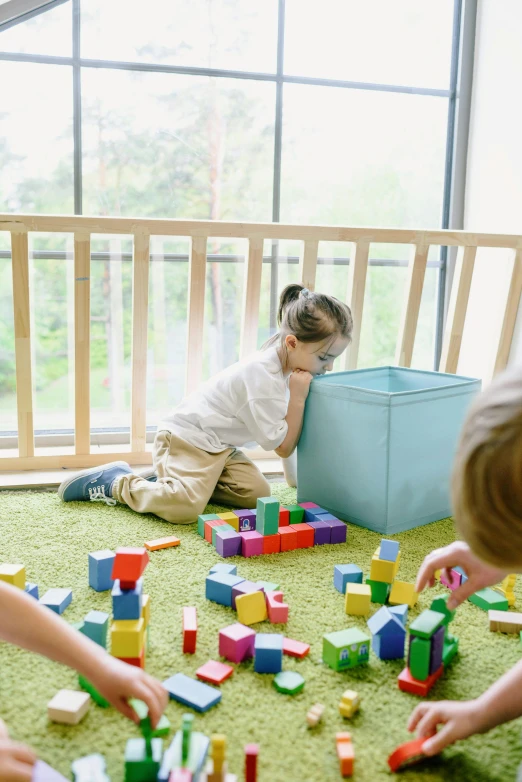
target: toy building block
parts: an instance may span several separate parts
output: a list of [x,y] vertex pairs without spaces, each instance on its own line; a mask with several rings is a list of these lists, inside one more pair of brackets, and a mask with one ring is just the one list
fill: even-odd
[[305,512],[304,508],[299,505],[295,504],[296,505],[287,505],[282,507],[289,511],[289,519],[290,525],[300,523],[304,521],[304,516]]
[[196,650],[197,636],[197,613],[195,607],[183,607],[183,618],[182,622],[183,626],[183,654],[194,654]]
[[236,606],[239,622],[246,625],[251,625],[266,620],[267,616],[267,607],[264,592],[260,591],[257,591],[241,595],[236,598]]
[[372,557],[370,571],[370,580],[392,583],[396,577],[398,571],[401,555],[399,550],[395,561],[391,561],[380,558],[380,546],[379,546]]
[[121,547],[116,550],[112,574],[114,580],[118,579],[124,582],[137,582],[142,575],[149,561],[149,556],[145,547]]
[[321,514],[314,520],[325,522],[330,528],[330,543],[332,544],[345,543],[347,535],[347,528],[346,524],[331,514]]
[[351,738],[351,734],[347,732],[338,732],[336,735],[336,746],[340,767],[340,772],[342,777],[351,777],[353,774],[354,760],[355,758],[353,744]]
[[281,547],[281,537],[278,531],[275,535],[267,535],[263,536],[263,554],[269,554],[280,553]]
[[205,522],[204,527],[204,537],[207,542],[211,544],[212,542],[212,532],[215,527],[222,526],[226,526],[226,522],[218,517],[216,519],[212,519]]
[[151,736],[152,732],[152,725],[149,713],[149,709],[146,703],[138,699],[130,699],[128,704],[133,708],[139,719],[139,727],[142,734],[145,738]]
[[140,618],[142,610],[143,579],[141,577],[132,589],[123,589],[120,581],[116,579],[111,592],[112,598],[113,615],[115,620],[135,620]]
[[336,671],[341,671],[367,663],[369,659],[370,639],[367,635],[357,628],[354,627],[343,630],[329,633],[323,636],[323,646],[322,659],[329,667]]
[[458,652],[458,648],[459,640],[454,636],[449,636],[446,634],[444,638],[444,642],[442,656],[442,664],[445,670],[446,669]]
[[339,704],[339,711],[342,717],[346,718],[350,718],[359,710],[360,704],[360,698],[357,692],[349,689],[342,694]]
[[82,625],[81,632],[103,648],[106,648],[107,644],[107,639],[110,615],[101,611],[91,610],[86,616]]
[[[73,782],[111,782],[106,772],[106,763],[104,757],[98,753],[94,753],[89,755],[79,758],[72,762],[71,766]],[[47,782],[53,782],[50,778]]]
[[27,582],[25,586],[25,592],[29,595],[37,600],[39,599],[39,592],[38,585],[28,582]]
[[[394,606],[390,606],[388,607],[391,613],[398,617],[401,621],[404,626],[406,627],[408,616],[408,608],[409,608],[407,604],[401,604]],[[433,610],[438,610],[432,604]]]
[[345,595],[345,612],[350,615],[359,616],[365,616],[370,612],[371,598],[371,590],[369,585],[349,582],[346,586]]
[[279,512],[278,527],[288,526],[290,523],[290,511],[286,508],[281,506]]
[[494,586],[493,589],[501,593],[508,601],[509,608],[515,604],[516,598],[514,591],[514,587],[516,582],[516,574],[510,574],[499,584]]
[[430,675],[436,671],[443,663],[443,659],[444,645],[446,633],[446,628],[443,624],[433,635],[430,640],[431,640],[430,660],[429,673]]
[[238,533],[242,539],[242,543],[241,552],[244,557],[258,556],[263,554],[263,535],[256,530]]
[[242,539],[240,533],[226,531],[224,527],[219,527],[216,536],[216,541],[215,545],[217,553],[221,556],[225,558],[227,557],[241,555],[242,547]]
[[450,596],[449,593],[445,595],[436,597],[432,602],[430,606],[430,610],[443,614],[445,618],[443,623],[447,626],[453,619],[455,615],[455,610],[449,610],[447,607],[447,602]]
[[[182,731],[178,729],[170,745],[165,752],[161,764],[157,777],[158,782],[173,782],[174,779],[191,782],[197,778],[202,782],[202,775],[210,743],[209,738],[202,733],[197,731],[192,731],[190,737],[189,755],[184,768],[181,768],[183,739]],[[182,771],[186,771],[190,776],[178,776]]]
[[391,585],[386,582],[377,581],[367,578],[365,581],[366,584],[370,586],[371,592],[371,602],[382,604],[385,604],[388,598],[391,589]]
[[62,689],[50,701],[47,706],[47,711],[49,720],[59,723],[73,725],[78,724],[88,711],[91,699],[89,693]]
[[232,608],[237,611],[236,600],[238,596],[254,592],[264,591],[256,582],[252,582],[248,580],[244,580],[232,588]]
[[319,506],[309,508],[304,508],[304,521],[308,523],[308,522],[317,521],[320,515],[328,514],[327,510]]
[[143,594],[142,597],[142,603],[141,618],[144,618],[145,626],[148,627],[150,623],[150,596]]
[[277,533],[278,529],[279,511],[280,503],[275,497],[257,498],[256,517],[256,531],[262,535],[271,535]]
[[324,711],[324,704],[316,703],[311,707],[307,713],[306,717],[307,725],[312,728],[317,726],[317,724],[321,721]]
[[224,563],[218,563],[212,567],[209,571],[209,575],[217,573],[224,573],[230,575],[237,575],[237,566],[232,564]]
[[297,536],[297,549],[314,547],[315,533],[312,527],[306,523],[292,525],[293,530]]
[[254,644],[256,635],[254,631],[238,622],[222,629],[219,632],[219,655],[229,660],[238,663],[254,656]]
[[320,506],[313,502],[301,502],[303,503],[299,503],[299,506],[306,510],[306,509],[310,509],[319,508]]
[[163,742],[161,738],[155,738],[150,741],[150,754],[147,753],[147,741],[143,738],[133,738],[127,740],[124,757],[124,782],[153,782],[157,777],[161,762],[163,751]]
[[278,673],[282,670],[283,650],[283,635],[270,633],[257,633],[254,644],[254,670],[258,673]]
[[206,770],[206,774],[204,778],[205,782],[227,782],[227,766],[225,758],[226,752],[226,736],[219,734],[212,734],[211,741],[210,759],[207,764]]
[[406,630],[400,618],[392,613],[385,605],[366,622],[372,634],[372,648],[375,654],[381,659],[399,659],[404,657]]
[[519,634],[522,630],[522,613],[518,613],[494,610],[488,610],[489,627],[490,631],[496,632],[511,633]]
[[181,758],[182,766],[186,766],[189,756],[193,721],[194,717],[190,714],[184,714],[182,717],[181,731],[182,735],[182,751]]
[[179,672],[163,682],[164,688],[168,691],[170,698],[199,712],[205,712],[220,702],[222,696],[220,691],[200,681],[191,678]]
[[334,586],[341,594],[345,593],[347,583],[357,583],[362,584],[363,580],[363,573],[361,568],[354,564],[334,565],[334,581],[333,579]]
[[255,744],[247,744],[244,749],[245,753],[245,782],[257,782],[257,762],[259,751],[259,745]]
[[213,520],[219,520],[219,516],[216,514],[204,514],[198,516],[197,521],[197,529],[198,533],[201,537],[205,537],[205,522]]
[[273,624],[285,624],[288,622],[289,606],[283,602],[283,593],[279,591],[266,592],[266,602],[269,621]]
[[180,539],[175,536],[168,536],[161,538],[152,540],[144,543],[145,548],[149,551],[154,551],[167,548],[176,547],[180,545]]
[[237,512],[225,512],[217,514],[219,518],[220,518],[228,524],[232,526],[237,533],[239,530],[239,517]]
[[425,681],[430,674],[431,642],[429,639],[421,638],[414,636],[410,636],[410,640],[408,658],[408,666],[412,677],[420,681]]
[[281,527],[278,531],[280,535],[280,548],[281,552],[294,550],[297,549],[297,533],[294,528],[295,525],[288,525],[290,526]]
[[442,675],[443,669],[442,665],[438,670],[428,676],[428,677],[425,681],[421,681],[414,678],[407,667],[398,675],[398,686],[400,690],[414,694],[425,698],[437,680]]
[[120,658],[139,658],[143,651],[145,640],[145,627],[144,618],[134,620],[113,620],[111,627],[111,655]]
[[109,549],[90,553],[88,558],[89,578],[89,583],[90,587],[97,591],[106,591],[111,589],[113,585],[112,573],[115,557],[115,553]]
[[78,678],[79,684],[80,687],[91,696],[92,700],[99,706],[103,708],[108,708],[110,704],[96,689],[87,679],[80,674]]
[[213,527],[211,533],[211,542],[214,547],[216,547],[216,538],[218,531],[221,536],[226,533],[229,534],[231,533],[233,538],[239,533],[231,525],[224,521],[224,524],[217,526]]
[[305,680],[300,673],[289,671],[281,671],[274,677],[273,684],[276,690],[282,694],[293,695],[300,693],[304,688],[305,684]]
[[123,657],[117,656],[121,661],[133,666],[142,668],[144,671],[146,662],[145,655],[145,647],[143,647],[140,657]]
[[409,630],[411,635],[424,639],[430,639],[445,622],[445,616],[443,613],[435,611],[431,609],[426,609],[420,613],[410,625]]
[[199,679],[218,685],[230,677],[234,671],[233,667],[220,662],[210,660],[196,670],[196,675]]
[[453,569],[450,569],[449,574],[444,570],[441,572],[440,583],[446,586],[452,591],[456,589],[461,585],[462,577],[460,573]]
[[32,771],[31,782],[68,782],[68,780],[57,771],[40,759],[37,759]]
[[331,541],[331,527],[324,521],[315,520],[313,521],[307,522],[310,527],[314,529],[314,545],[320,545],[329,544]]
[[62,614],[65,610],[72,600],[72,590],[64,588],[55,588],[47,591],[39,601],[43,605],[54,611],[55,613]]
[[385,539],[381,539],[380,546],[380,552],[379,556],[381,560],[385,560],[395,562],[399,554],[399,542]]
[[283,653],[287,655],[292,657],[296,657],[301,659],[308,655],[310,649],[310,645],[303,642],[296,641],[285,637],[283,643]]
[[417,763],[426,758],[422,749],[423,745],[428,738],[424,735],[423,737],[404,743],[395,749],[388,758],[388,764],[391,771],[395,773],[405,768]]
[[4,563],[0,565],[0,580],[3,581],[23,590],[25,589],[26,581],[26,570],[24,565],[20,564],[14,564]]
[[274,582],[269,582],[262,580],[256,582],[259,588],[262,588],[265,593],[269,591],[276,591],[280,589],[280,585]]
[[224,573],[216,573],[206,577],[206,582],[205,593],[207,599],[225,606],[232,607],[232,591],[233,587],[242,582],[244,579],[235,575]]
[[414,607],[418,599],[418,594],[415,590],[414,584],[395,580],[392,585],[388,600],[391,605],[407,604],[410,607]]
[[503,611],[508,611],[508,600],[502,595],[490,588],[486,588],[481,590],[480,590],[468,598],[469,601],[485,611],[492,609]]
[[248,531],[252,531],[256,529],[256,511],[249,509],[240,510],[234,511],[234,514],[239,518],[238,532]]

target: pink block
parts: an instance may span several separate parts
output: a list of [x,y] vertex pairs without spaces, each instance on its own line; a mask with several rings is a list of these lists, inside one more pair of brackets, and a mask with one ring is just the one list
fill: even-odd
[[299,503],[300,507],[304,508],[305,509],[309,509],[321,507],[316,504],[317,503],[309,502],[305,502],[303,503]]
[[289,606],[283,602],[283,593],[279,591],[266,592],[266,599],[268,615],[270,623],[275,623],[279,624],[288,622]]
[[246,659],[254,656],[254,652],[255,632],[241,623],[236,623],[220,630],[219,635],[219,654],[230,661],[239,663]]
[[462,577],[460,573],[452,569],[450,572],[451,580],[449,581],[445,576],[443,570],[441,573],[440,582],[446,586],[452,591],[458,588],[461,584]]
[[262,555],[263,551],[263,537],[258,531],[248,531],[246,532],[241,532],[240,535],[242,539],[242,556],[247,557]]

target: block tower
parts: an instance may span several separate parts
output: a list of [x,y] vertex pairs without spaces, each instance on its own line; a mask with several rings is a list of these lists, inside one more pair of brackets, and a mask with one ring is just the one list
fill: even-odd
[[149,597],[143,594],[143,573],[149,561],[148,553],[144,547],[123,547],[116,550],[112,574],[115,583],[112,589],[113,619],[110,632],[111,642],[111,654],[127,663],[145,668],[145,635],[149,622]]

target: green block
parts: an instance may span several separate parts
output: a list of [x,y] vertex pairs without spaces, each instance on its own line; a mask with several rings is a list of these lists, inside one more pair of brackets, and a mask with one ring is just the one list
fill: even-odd
[[323,636],[323,662],[336,671],[341,671],[361,665],[369,661],[370,637],[357,628],[349,628],[344,630],[333,632]]
[[490,588],[485,588],[470,596],[468,600],[482,609],[486,611],[491,609],[508,611],[508,600],[504,596]]
[[125,782],[156,782],[161,762],[163,751],[163,742],[161,738],[154,738],[151,742],[152,756],[148,757],[146,751],[146,741],[142,738],[128,739],[125,750]]
[[290,524],[301,523],[304,521],[304,508],[296,504],[294,505],[286,505],[282,507],[286,508],[289,512],[289,516]]
[[80,674],[78,679],[80,687],[85,691],[89,693],[96,704],[103,708],[108,708],[110,704],[94,687],[87,679]]
[[149,737],[150,738],[152,734],[152,727],[148,707],[143,701],[136,699],[130,699],[129,702],[131,706],[137,714],[140,720],[139,725],[142,734],[145,738]]
[[170,733],[171,725],[169,720],[166,715],[162,715],[155,729],[152,730],[151,737],[166,737]]
[[385,582],[382,582],[366,578],[366,584],[370,585],[371,589],[371,601],[375,603],[385,604],[389,594],[391,587],[391,585]]
[[279,510],[280,504],[276,497],[268,497],[266,498],[258,498],[257,502],[256,517],[256,531],[263,535],[272,535],[278,533],[279,521]]
[[185,766],[189,757],[191,740],[191,736],[194,718],[194,715],[190,714],[184,714],[182,717],[181,734],[182,732],[182,743],[181,754],[182,766]]
[[215,548],[216,544],[216,535],[218,530],[221,532],[225,530],[232,531],[230,532],[236,533],[236,531],[231,525],[227,524],[223,524],[212,528],[212,544]]
[[290,671],[282,671],[276,675],[273,681],[273,684],[277,691],[284,694],[295,695],[303,690],[305,684],[305,680],[299,673]]
[[409,630],[411,635],[421,638],[429,640],[434,634],[445,622],[445,614],[429,609],[425,609],[410,625]]
[[411,675],[416,679],[420,681],[424,681],[428,678],[429,674],[431,650],[431,640],[413,636],[411,636],[410,641],[408,665]]
[[458,638],[453,636],[449,636],[444,639],[443,651],[442,658],[442,662],[445,669],[456,655],[458,651]]
[[[204,763],[209,747],[209,738],[202,733],[197,731],[192,731],[190,739],[189,755],[186,762],[185,767],[195,775],[197,771],[201,769]],[[178,729],[172,742],[165,754],[168,755],[170,768],[173,770],[182,767],[181,757],[182,753],[182,731]]]
[[255,583],[264,589],[265,593],[269,591],[277,591],[280,589],[280,585],[275,583],[257,580]]
[[198,516],[197,522],[197,526],[198,534],[202,537],[204,537],[204,526],[206,521],[213,520],[218,520],[220,517],[215,514],[207,514]]
[[451,595],[449,592],[447,595],[441,596],[436,597],[432,602],[430,608],[432,610],[444,614],[445,618],[444,623],[447,627],[453,619],[455,615],[456,611],[454,610],[449,610],[447,606],[447,602]]
[[82,621],[80,622],[71,623],[70,626],[74,629],[80,632],[82,632],[82,630],[84,626],[84,622]]

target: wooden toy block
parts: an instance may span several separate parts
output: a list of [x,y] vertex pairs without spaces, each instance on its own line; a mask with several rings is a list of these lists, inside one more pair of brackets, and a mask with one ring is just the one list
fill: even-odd
[[289,695],[295,695],[299,693],[304,689],[305,681],[301,674],[291,671],[280,671],[274,678],[273,685],[278,692]]
[[144,543],[145,548],[149,551],[154,551],[167,548],[176,547],[180,545],[180,539],[175,536],[169,536],[161,538],[152,540]]
[[447,607],[447,602],[450,596],[448,594],[443,596],[439,596],[432,601],[430,608],[433,611],[443,614],[445,618],[443,623],[447,626],[453,619],[455,615],[455,610],[450,611]]
[[205,712],[220,702],[222,696],[220,691],[200,681],[193,679],[179,672],[163,682],[164,688],[168,691],[170,698],[199,712]]
[[269,582],[262,580],[256,582],[259,588],[264,590],[266,594],[266,592],[271,591],[271,592],[280,590],[280,585],[274,582]]
[[103,708],[108,708],[110,704],[96,689],[87,679],[80,674],[78,677],[79,686],[86,692],[90,695],[93,701],[99,706]]
[[231,575],[237,575],[237,566],[232,564],[224,563],[218,563],[212,567],[209,571],[209,575],[216,573],[225,573]]
[[131,698],[129,701],[129,705],[133,708],[139,719],[139,727],[143,736],[150,738],[152,733],[152,725],[147,704],[139,699]]
[[239,519],[239,523],[238,532],[243,532],[256,530],[256,511],[251,509],[235,510],[234,513]]
[[259,751],[259,745],[255,744],[247,744],[244,749],[245,753],[245,782],[257,782],[257,762]]
[[324,711],[324,704],[316,703],[311,707],[307,713],[306,717],[307,725],[312,728],[317,726],[317,724],[321,721]]
[[388,758],[388,764],[391,771],[395,773],[421,761],[427,757],[422,750],[423,745],[428,738],[424,735],[423,737],[404,743],[395,749]]
[[288,622],[289,606],[283,602],[283,593],[279,591],[266,592],[266,602],[269,621],[273,624],[285,624]]
[[433,635],[430,640],[431,644],[429,672],[430,675],[436,671],[443,663],[443,654],[446,630],[446,626],[442,625]]
[[238,663],[254,656],[254,648],[255,632],[248,627],[243,625],[238,622],[219,631],[219,655],[229,660]]
[[314,546],[315,533],[312,527],[306,523],[292,525],[292,527],[297,536],[297,548],[308,548]]
[[149,556],[145,547],[121,547],[116,550],[112,574],[114,580],[118,579],[124,582],[132,582],[138,581],[142,575],[149,561]]
[[287,505],[282,507],[289,511],[289,521],[291,525],[293,524],[300,523],[304,521],[304,517],[305,511],[300,505],[294,504],[296,505]]
[[399,659],[404,657],[404,653],[406,630],[399,616],[394,615],[388,607],[383,606],[366,622],[372,634],[372,648],[377,656],[381,659]]
[[0,565],[0,580],[3,581],[23,590],[25,589],[26,581],[26,570],[24,565],[20,564],[14,564],[4,563]]
[[317,521],[321,521],[327,524],[330,528],[330,543],[332,544],[345,543],[347,536],[347,525],[336,517],[331,514],[321,514],[316,519]]
[[489,610],[488,612],[489,626],[490,631],[496,632],[511,633],[519,634],[522,630],[522,613],[516,613],[507,611]]
[[371,579],[367,578],[365,581],[366,584],[370,586],[371,592],[371,602],[382,604],[384,605],[388,598],[391,589],[391,585],[386,582],[375,581]]
[[288,526],[290,523],[290,513],[288,509],[284,507],[280,507],[279,516],[278,527]]
[[425,681],[430,674],[431,640],[412,636],[410,638],[408,661],[408,666],[412,677],[420,681]]
[[140,578],[133,589],[123,589],[120,581],[116,579],[111,592],[112,598],[113,615],[116,620],[132,620],[139,619],[142,613],[143,599],[143,579]]
[[203,515],[199,515],[197,521],[197,529],[198,533],[201,537],[205,537],[205,522],[212,520],[219,520],[219,516],[216,514],[205,514]]
[[226,531],[224,527],[218,527],[216,535],[216,551],[220,556],[225,557],[241,555],[242,545],[242,539],[240,533]]
[[283,635],[271,633],[257,633],[255,637],[254,646],[254,670],[258,673],[278,673],[282,670],[283,652]]
[[263,554],[269,554],[280,553],[281,544],[281,540],[279,532],[275,533],[277,534],[263,536]]
[[207,576],[205,589],[206,599],[213,601],[226,606],[232,607],[232,591],[233,587],[245,580],[235,575],[224,573],[215,573]]
[[380,546],[371,558],[370,576],[370,580],[384,582],[391,584],[396,577],[400,561],[400,552],[399,552],[395,561],[384,560],[379,557]]
[[61,614],[63,613],[72,600],[72,590],[64,588],[55,588],[47,591],[39,601],[43,605],[52,610],[56,613]]
[[[189,755],[186,763],[185,770],[191,775],[188,779],[192,782],[192,778],[198,778],[201,782],[204,767],[206,760],[210,743],[209,738],[202,733],[197,731],[192,731],[190,737]],[[183,739],[182,731],[178,729],[169,747],[165,751],[157,778],[158,782],[172,782],[174,772],[181,768]]]
[[381,560],[385,560],[395,562],[399,554],[399,542],[385,539],[382,539],[380,543],[380,552],[379,556]]
[[39,592],[38,585],[28,582],[27,582],[25,586],[25,592],[29,595],[37,600],[39,599]]
[[[94,753],[89,755],[79,758],[72,762],[71,766],[73,782],[111,782],[106,773],[106,763],[104,757],[98,753]],[[50,779],[45,782],[53,782]]]
[[339,761],[341,776],[344,778],[353,776],[354,761],[355,757],[353,745],[351,738],[351,734],[347,732],[338,732],[336,735],[336,748]]
[[239,595],[236,599],[236,606],[239,622],[247,626],[266,620],[267,616],[267,607],[264,592],[260,591],[256,591],[242,595]]
[[196,652],[197,634],[197,613],[195,607],[183,607],[183,654],[193,654]]
[[236,600],[238,596],[254,592],[264,591],[258,583],[249,581],[250,580],[245,580],[233,587],[232,592],[232,608],[237,611]]
[[213,546],[216,547],[216,537],[218,530],[221,536],[225,533],[232,533],[232,538],[239,534],[231,525],[226,522],[222,525],[212,527],[212,534],[211,541]]
[[329,514],[327,510],[319,506],[309,508],[304,508],[304,522],[310,522],[318,520],[321,515]]
[[296,641],[292,639],[285,637],[283,641],[283,653],[289,656],[296,657],[301,659],[308,655],[310,649],[310,645],[303,642]]
[[236,512],[227,512],[223,513],[216,514],[223,520],[233,528],[237,532],[239,532],[239,517]]
[[295,550],[297,547],[297,534],[293,528],[295,526],[291,524],[288,526],[279,528],[281,552]]
[[343,694],[339,703],[339,711],[342,717],[350,719],[359,709],[360,705],[360,698],[357,692],[347,689]]
[[346,584],[345,597],[345,612],[350,615],[359,616],[365,616],[370,612],[371,596],[371,588],[366,584],[362,584],[350,582]]
[[217,519],[211,519],[206,521],[204,525],[204,537],[207,542],[211,544],[212,542],[212,531],[214,527],[219,526],[225,526],[226,522],[218,517]]
[[410,625],[409,629],[410,634],[420,638],[429,640],[444,623],[446,617],[442,612],[438,612],[431,609],[426,609],[419,614]]
[[[68,782],[68,780],[57,771],[40,759],[37,759],[32,771],[31,782]],[[103,782],[103,778],[100,778],[100,782]]]
[[121,661],[133,666],[142,668],[144,671],[146,662],[146,652],[144,647],[139,657],[118,657]]
[[143,594],[142,597],[142,601],[141,618],[143,618],[145,623],[145,627],[148,627],[150,623],[150,596]]
[[494,590],[500,592],[508,601],[509,608],[515,604],[516,599],[514,591],[514,587],[516,582],[516,574],[509,574],[500,584],[493,587]]
[[415,590],[414,584],[400,581],[394,581],[392,585],[388,600],[391,605],[396,605],[405,604],[410,607],[414,607],[418,599],[418,594]]
[[341,671],[367,663],[369,659],[370,639],[367,635],[357,628],[354,627],[329,633],[323,636],[323,649],[322,656],[323,662],[336,671]]
[[50,701],[47,706],[48,717],[51,721],[64,724],[74,725],[78,724],[88,711],[91,700],[89,693],[62,689]]
[[93,610],[88,613],[85,618],[81,630],[81,632],[103,648],[106,649],[110,615],[104,612]]
[[331,528],[326,522],[318,520],[307,522],[314,531],[314,545],[320,545],[329,544],[331,541]]
[[315,503],[311,502],[301,502],[303,503],[298,503],[299,506],[304,509],[316,509],[321,507]]
[[416,680],[412,675],[407,667],[398,675],[398,686],[400,690],[423,697],[426,697],[437,680],[442,675],[443,669],[443,665],[439,669],[432,674],[424,681]]
[[143,651],[145,639],[145,624],[143,618],[136,620],[116,620],[112,622],[111,629],[111,654],[116,657],[123,658],[139,658]]
[[502,595],[490,588],[485,588],[477,592],[469,597],[468,600],[483,610],[487,611],[491,609],[506,611],[508,610],[508,600]]
[[256,510],[256,531],[262,535],[271,535],[276,534],[278,530],[279,512],[280,504],[276,497],[268,497],[266,498],[258,498]]
[[449,636],[446,634],[444,641],[442,657],[442,664],[445,670],[446,669],[458,652],[458,646],[459,640],[454,636]]
[[150,741],[150,755],[147,751],[147,741],[143,738],[133,738],[127,740],[124,757],[125,770],[124,777],[124,782],[153,782],[157,777],[161,762],[163,751],[163,742],[161,738],[155,738]]
[[227,782],[227,776],[231,776],[227,774],[227,766],[225,758],[226,750],[226,737],[221,734],[213,734],[211,737],[211,745],[210,756],[206,769],[206,775],[203,782]]
[[[404,627],[406,627],[408,616],[408,604],[400,604],[395,606],[389,606],[390,612],[399,618],[402,623]],[[436,610],[440,609],[435,608],[432,603],[431,609]],[[442,610],[441,613],[445,613]]]
[[96,591],[106,591],[111,589],[113,585],[112,573],[115,557],[115,553],[110,550],[103,550],[101,551],[93,552],[89,554],[88,559],[89,585]]
[[263,535],[256,530],[238,533],[242,539],[242,545],[241,552],[244,557],[258,556],[263,554]]
[[212,684],[219,685],[233,674],[234,670],[232,666],[219,662],[210,660],[196,670],[196,676],[200,679],[211,683]]
[[440,578],[440,583],[446,586],[452,591],[458,588],[461,584],[462,577],[460,573],[459,573],[452,568],[449,572],[449,578],[444,569],[441,573]]

